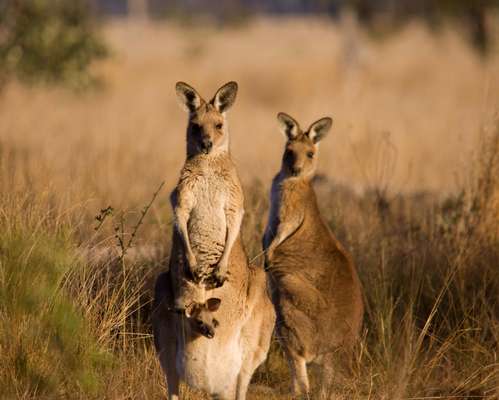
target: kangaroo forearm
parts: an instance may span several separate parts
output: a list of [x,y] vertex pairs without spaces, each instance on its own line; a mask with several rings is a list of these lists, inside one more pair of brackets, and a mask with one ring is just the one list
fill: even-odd
[[227,229],[227,235],[225,244],[224,249],[222,255],[220,259],[222,266],[226,268],[226,265],[223,264],[227,264],[228,258],[229,257],[234,244],[240,231],[241,224],[243,216],[243,212],[237,214],[237,215],[232,222],[231,220]]
[[185,212],[185,210],[179,210],[177,209],[175,213],[175,220],[176,218],[175,224],[180,235],[186,253],[189,258],[193,256],[193,253],[189,238],[187,226],[188,217],[188,213]]
[[266,251],[268,255],[272,255],[276,248],[289,237],[299,228],[301,224],[301,220],[295,220],[293,221],[289,221],[285,223],[280,223],[277,228],[277,232],[272,239],[267,241],[268,245]]

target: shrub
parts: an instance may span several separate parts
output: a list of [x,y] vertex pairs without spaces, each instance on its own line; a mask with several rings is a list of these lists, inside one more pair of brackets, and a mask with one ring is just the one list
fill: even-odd
[[14,0],[16,1],[0,2],[0,75],[3,81],[15,77],[22,81],[29,83],[55,83],[67,85],[78,88],[86,87],[97,82],[96,78],[89,73],[89,66],[93,60],[103,58],[108,54],[107,49],[99,37],[95,33],[88,8],[83,1],[45,0]]

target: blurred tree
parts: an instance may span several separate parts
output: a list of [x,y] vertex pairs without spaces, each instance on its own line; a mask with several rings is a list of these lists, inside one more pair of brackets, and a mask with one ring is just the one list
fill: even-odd
[[433,2],[437,13],[441,15],[450,15],[463,19],[467,24],[471,41],[475,48],[484,56],[490,50],[491,40],[491,32],[487,15],[490,9],[499,7],[499,0],[437,0]]
[[[345,4],[355,11],[360,22],[369,28],[373,28],[377,19],[382,16],[384,25],[391,21],[385,28],[392,29],[390,25],[397,26],[415,17],[421,18],[434,27],[438,26],[441,22],[449,18],[456,19],[460,21],[475,49],[483,55],[487,55],[491,45],[491,32],[490,21],[487,17],[492,8],[499,8],[499,0],[379,0],[345,0]],[[343,2],[340,0],[322,0],[334,3]]]
[[148,1],[146,0],[128,0],[128,15],[137,19],[144,19],[147,17],[148,11]]
[[96,83],[96,78],[89,73],[89,66],[93,60],[105,57],[108,53],[107,48],[96,34],[91,19],[91,15],[87,3],[82,0],[0,0],[0,81],[5,81],[14,77],[22,81],[30,83],[52,83],[68,85],[75,88],[83,88]]

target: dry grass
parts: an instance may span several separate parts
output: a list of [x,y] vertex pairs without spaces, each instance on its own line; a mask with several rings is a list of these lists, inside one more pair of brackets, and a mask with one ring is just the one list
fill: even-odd
[[[238,30],[219,30],[205,26],[187,29],[176,26],[113,24],[105,29],[116,55],[98,68],[109,84],[103,92],[78,95],[46,88],[28,89],[12,83],[0,99],[0,323],[6,327],[0,336],[0,387],[8,387],[7,398],[54,398],[72,393],[71,398],[163,398],[164,384],[152,349],[148,318],[151,284],[167,256],[171,216],[166,188],[159,195],[137,232],[137,245],[122,259],[108,260],[89,260],[81,256],[81,248],[94,249],[116,243],[116,234],[126,240],[154,192],[162,180],[168,189],[174,186],[184,155],[185,115],[175,103],[174,81],[186,80],[209,96],[223,82],[234,79],[240,83],[239,99],[230,115],[233,154],[245,185],[247,210],[242,234],[251,260],[259,255],[271,175],[278,169],[283,140],[276,128],[275,114],[282,109],[306,124],[326,114],[335,118],[333,133],[321,144],[321,177],[316,184],[323,213],[339,238],[352,251],[364,285],[367,309],[362,340],[351,373],[337,389],[348,399],[498,398],[499,288],[499,130],[493,116],[499,108],[499,55],[481,63],[451,28],[436,38],[416,23],[389,39],[374,42],[348,21],[337,27],[323,20],[260,20]],[[54,318],[52,304],[75,304],[83,313],[85,327],[78,342],[96,347],[95,353],[57,353],[57,368],[48,368],[54,360],[50,331],[36,339],[26,333]],[[288,398],[288,373],[278,347],[274,346],[266,365],[259,370],[249,394],[253,398]],[[12,307],[12,289],[21,298],[28,295],[39,277],[55,276],[49,285],[64,289],[37,299],[42,313]],[[110,204],[116,209],[96,232],[94,216]],[[67,363],[81,366],[68,375],[63,374]],[[187,398],[202,398],[185,388]],[[17,275],[19,270],[40,274]],[[62,266],[51,273],[53,264]]]

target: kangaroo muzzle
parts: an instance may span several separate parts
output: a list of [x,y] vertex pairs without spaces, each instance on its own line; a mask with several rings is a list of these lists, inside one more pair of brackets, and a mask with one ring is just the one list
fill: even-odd
[[211,139],[207,138],[208,139],[203,139],[201,143],[201,150],[206,154],[208,154],[211,150],[213,147],[213,143]]

